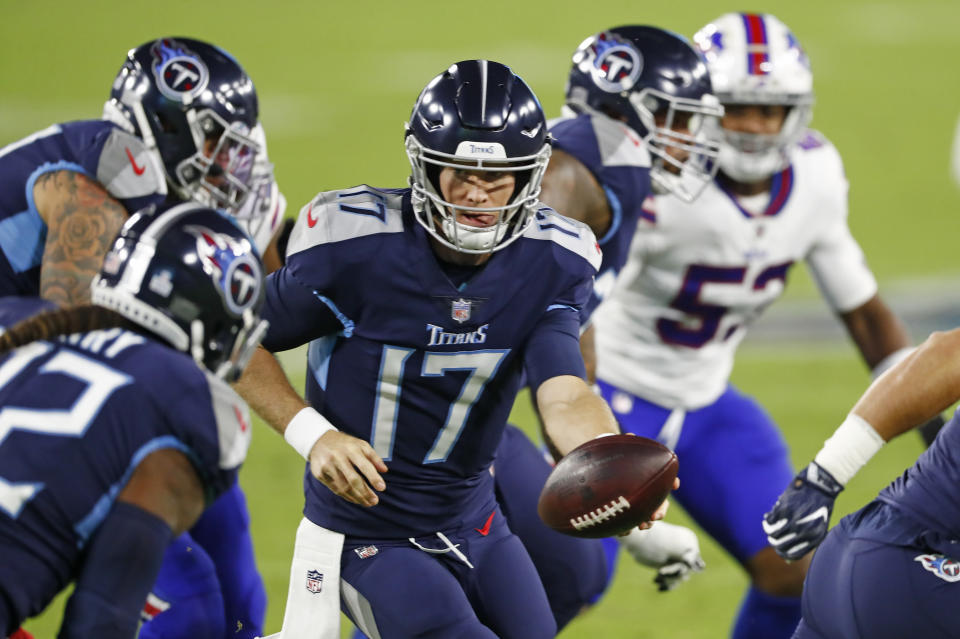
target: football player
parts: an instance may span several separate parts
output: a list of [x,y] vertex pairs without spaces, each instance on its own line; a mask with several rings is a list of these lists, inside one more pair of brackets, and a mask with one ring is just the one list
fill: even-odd
[[[251,233],[270,268],[278,267],[285,201],[277,189],[258,117],[258,100],[252,81],[232,56],[212,44],[184,38],[160,38],[130,50],[112,86],[102,119],[57,124],[0,150],[0,295],[38,295],[63,305],[89,300],[89,284],[110,241],[129,214],[146,205],[189,199],[228,211]],[[167,639],[197,635],[233,636],[238,622],[244,626],[241,636],[254,637],[262,624],[266,602],[265,590],[255,566],[245,504],[238,485],[233,487],[200,519],[195,540],[185,536],[175,540],[161,574],[160,593],[153,593],[144,613],[147,620],[175,600],[183,602],[179,609],[164,616],[163,623],[146,625],[143,637],[151,637],[155,629]],[[212,560],[195,541],[215,552]],[[226,616],[214,613],[227,606]]]
[[960,569],[957,541],[960,536],[960,511],[955,497],[960,471],[955,457],[960,443],[960,414],[954,416],[919,460],[862,510],[845,517],[827,534],[829,519],[836,496],[866,462],[890,439],[937,415],[960,400],[960,329],[931,335],[915,352],[875,381],[807,467],[806,472],[787,488],[763,522],[771,544],[786,558],[797,560],[822,543],[813,557],[803,590],[802,618],[794,639],[840,639],[846,637],[889,639],[903,637],[946,638],[956,636],[954,615]]
[[[553,153],[543,181],[541,200],[565,215],[590,225],[604,253],[588,306],[581,312],[581,346],[591,382],[595,363],[590,317],[612,286],[628,255],[628,249],[639,220],[646,215],[644,202],[655,193],[668,193],[691,202],[708,183],[716,169],[717,146],[704,136],[706,120],[719,117],[723,112],[712,92],[709,74],[697,52],[684,37],[653,26],[635,25],[614,28],[589,36],[575,51],[566,92],[565,116],[551,122]],[[551,469],[540,450],[518,429],[509,425],[496,456],[495,476],[498,498],[512,530],[521,538],[541,576],[559,629],[601,595],[612,575],[618,547],[595,540],[576,539],[548,529],[536,516],[539,494]],[[648,531],[636,530],[619,540],[637,560],[658,570],[656,579],[663,590],[672,588],[703,566],[694,532],[659,521]]]
[[297,534],[283,637],[327,636],[340,619],[322,604],[336,600],[340,583],[344,612],[370,637],[553,637],[557,629],[540,580],[522,544],[510,531],[497,504],[489,468],[524,373],[536,395],[548,436],[562,454],[595,436],[618,431],[608,407],[587,385],[578,343],[580,309],[588,302],[600,253],[589,227],[561,216],[536,200],[550,153],[546,122],[534,93],[507,66],[486,60],[468,60],[452,65],[428,84],[415,104],[407,129],[406,148],[413,169],[410,189],[381,189],[363,186],[320,194],[304,207],[291,236],[286,265],[269,277],[265,317],[273,323],[263,346],[275,352],[309,342],[306,403],[291,388],[274,357],[261,349],[238,387],[256,409],[307,461],[305,518]]
[[[254,239],[268,271],[279,267],[285,202],[278,189],[266,153],[266,141],[259,118],[258,96],[249,75],[229,53],[209,43],[181,38],[163,38],[143,44],[129,52],[113,84],[109,100],[104,104],[104,119],[141,139],[161,164],[169,187],[177,196],[209,204],[231,213]],[[207,510],[190,532],[175,539],[168,550],[156,586],[145,604],[140,639],[186,639],[197,635],[246,639],[259,635],[266,612],[266,591],[256,566],[245,497],[236,483]]]
[[720,126],[719,174],[694,203],[659,196],[640,223],[627,265],[613,294],[596,314],[599,385],[624,430],[661,440],[683,460],[684,482],[675,496],[691,516],[743,566],[752,581],[731,634],[737,639],[789,637],[799,618],[801,589],[807,561],[785,563],[768,544],[759,522],[793,474],[785,443],[776,427],[758,404],[728,383],[735,352],[751,322],[782,293],[790,267],[805,260],[828,303],[839,316],[869,366],[878,374],[908,353],[909,341],[904,327],[878,295],[876,282],[847,226],[847,184],[839,154],[824,136],[807,128],[812,113],[813,81],[807,56],[787,26],[769,14],[730,13],[708,24],[693,38],[706,59],[713,85],[725,111]]
[[63,309],[39,298],[9,297],[0,299],[0,324],[6,330],[0,338],[0,424],[0,634],[5,637],[23,620],[42,611],[59,591],[73,581],[77,582],[66,608],[59,637],[131,639],[135,635],[144,601],[155,580],[168,542],[195,522],[208,501],[231,486],[250,442],[249,416],[246,405],[227,384],[238,376],[266,327],[258,315],[263,299],[262,266],[250,238],[221,212],[187,202],[155,215],[152,210],[133,216],[123,227],[92,286],[92,303]]

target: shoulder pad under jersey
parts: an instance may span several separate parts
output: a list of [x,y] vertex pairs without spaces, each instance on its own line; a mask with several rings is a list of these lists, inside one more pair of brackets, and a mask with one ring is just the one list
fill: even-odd
[[543,206],[535,212],[533,220],[524,233],[525,238],[550,241],[561,246],[565,249],[574,253],[590,263],[594,270],[599,269],[602,257],[601,249],[591,229],[584,223],[561,215],[549,207]]
[[220,468],[225,470],[239,467],[245,459],[251,438],[251,420],[247,404],[226,382],[204,370],[210,390],[213,412],[215,416],[220,455],[219,464]]
[[96,178],[113,198],[128,199],[146,196],[153,194],[166,195],[167,187],[165,176],[159,156],[155,152],[151,152],[139,138],[115,126],[109,134],[100,154],[96,171]]
[[351,189],[322,192],[302,208],[289,240],[287,254],[291,255],[321,244],[333,243],[375,234],[403,232],[403,225],[401,209],[402,191],[383,190],[363,185]]

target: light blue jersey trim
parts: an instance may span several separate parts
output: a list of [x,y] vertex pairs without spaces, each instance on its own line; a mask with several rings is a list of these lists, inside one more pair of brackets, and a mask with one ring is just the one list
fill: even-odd
[[328,377],[330,360],[333,350],[338,340],[338,336],[329,336],[311,341],[308,347],[308,367],[318,385],[325,391]]
[[82,548],[107,516],[112,507],[117,495],[129,481],[135,469],[146,456],[161,449],[173,449],[181,451],[188,456],[195,465],[200,467],[196,456],[182,441],[171,435],[167,435],[148,441],[135,452],[126,470],[120,480],[112,485],[96,502],[89,513],[75,525],[75,531],[79,537],[78,547]]
[[0,221],[0,248],[14,272],[22,273],[40,265],[42,261],[45,245],[47,227],[35,211],[26,210]]
[[25,193],[28,204],[28,210],[40,217],[34,200],[33,193],[35,183],[39,177],[47,173],[62,170],[67,170],[82,174],[92,179],[97,179],[93,176],[80,165],[74,162],[62,161],[52,163],[46,163],[38,167],[29,177],[26,182],[25,189]]
[[554,304],[547,307],[546,311],[548,312],[552,310],[561,309],[567,309],[576,312],[580,312],[574,307],[569,305],[559,304]]
[[622,205],[614,192],[604,185],[603,189],[611,209],[612,217],[610,229],[607,232],[598,242],[601,246],[611,239],[615,236],[621,224],[623,216]]
[[355,324],[353,321],[341,312],[333,301],[315,291],[314,290],[314,295],[330,309],[343,326],[342,336],[346,338],[350,338],[354,332]]
[[12,216],[0,221],[0,247],[15,272],[22,273],[41,264],[44,251],[47,229],[37,209],[33,194],[34,187],[37,180],[46,173],[63,170],[69,170],[89,176],[88,172],[80,165],[72,162],[62,161],[54,163],[46,163],[38,167],[28,178],[25,185],[25,194],[28,205],[27,210],[19,212]]

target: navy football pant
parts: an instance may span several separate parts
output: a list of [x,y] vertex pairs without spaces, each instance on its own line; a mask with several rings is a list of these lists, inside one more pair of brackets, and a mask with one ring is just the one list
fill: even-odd
[[944,639],[958,636],[956,613],[960,606],[960,564],[928,550],[887,544],[860,536],[851,516],[834,527],[816,551],[804,585],[802,608],[803,618],[793,637],[797,639],[903,639],[907,638]]
[[199,636],[215,638],[250,639],[262,635],[266,606],[266,594],[262,580],[256,568],[252,542],[249,531],[249,517],[244,496],[238,484],[234,484],[206,510],[192,530],[173,541],[166,553],[153,594],[171,606],[141,627],[140,639],[192,639]]
[[[341,606],[350,619],[370,636],[382,639],[497,639],[546,639],[556,636],[556,627],[541,584],[532,563],[518,538],[510,532],[499,510],[490,522],[487,536],[478,532],[486,522],[477,520],[474,527],[445,534],[474,567],[470,567],[453,553],[430,554],[403,540],[360,545],[347,537],[341,567]],[[447,548],[437,536],[416,538],[422,546],[438,549]]]

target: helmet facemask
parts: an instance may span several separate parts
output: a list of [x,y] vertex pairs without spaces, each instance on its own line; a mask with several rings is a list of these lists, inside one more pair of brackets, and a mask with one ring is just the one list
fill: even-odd
[[638,92],[630,92],[628,99],[647,132],[643,139],[646,146],[654,157],[651,169],[651,180],[654,190],[659,193],[671,193],[687,203],[695,200],[716,174],[720,144],[716,137],[716,124],[723,115],[723,108],[712,94],[706,94],[699,100],[676,97],[648,87]]
[[759,182],[785,169],[789,163],[788,151],[802,136],[812,117],[813,96],[801,96],[781,97],[782,101],[768,102],[769,96],[757,95],[752,101],[742,98],[738,101],[724,100],[724,104],[749,104],[753,105],[772,104],[780,104],[787,107],[787,113],[778,133],[772,134],[749,133],[729,130],[719,125],[716,133],[721,141],[718,163],[721,170],[732,179],[747,183]]
[[[534,155],[508,158],[502,146],[496,143],[461,143],[455,155],[425,148],[409,131],[406,140],[406,148],[411,167],[412,201],[418,222],[441,244],[459,252],[471,254],[487,254],[502,249],[519,237],[530,222],[535,211],[543,177],[551,151],[550,145],[546,144]],[[495,207],[473,207],[454,204],[446,200],[439,186],[439,173],[446,167],[461,170],[503,172],[512,172],[515,177],[514,191],[506,205]],[[497,215],[497,220],[492,226],[478,227],[461,224],[456,218],[462,211]]]
[[254,187],[254,167],[261,150],[260,144],[252,137],[249,128],[242,122],[228,123],[213,110],[207,109],[196,111],[188,108],[186,115],[197,151],[177,164],[175,171],[175,185],[185,198],[234,213],[241,208]]

